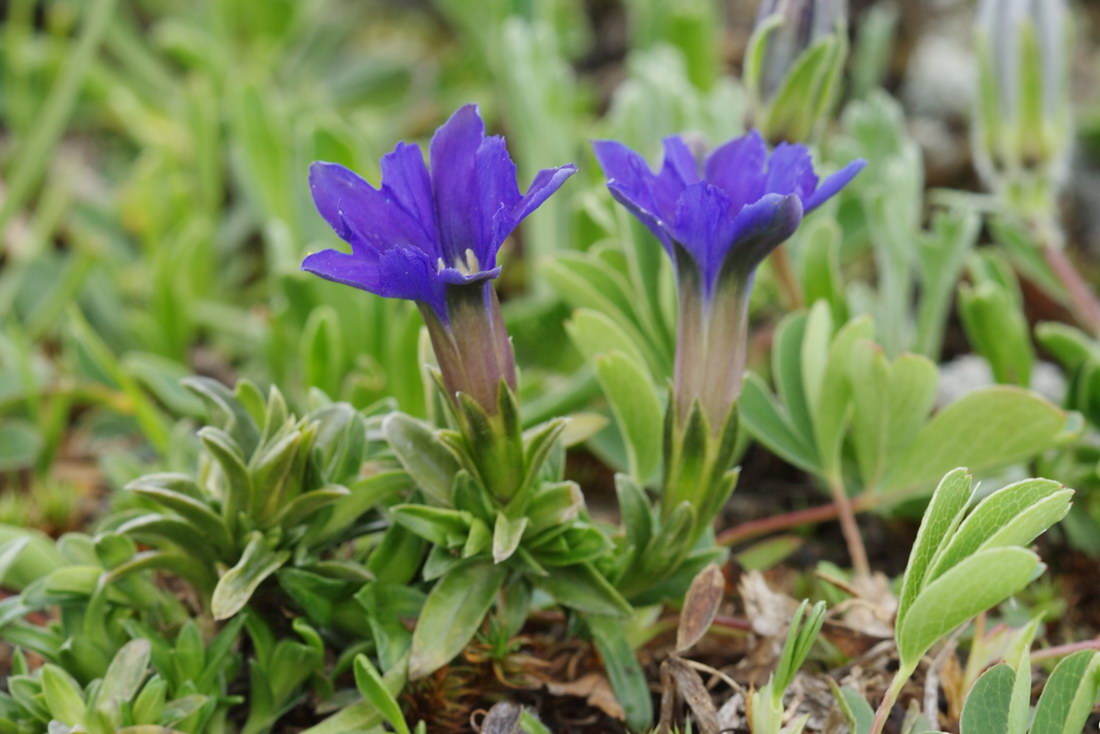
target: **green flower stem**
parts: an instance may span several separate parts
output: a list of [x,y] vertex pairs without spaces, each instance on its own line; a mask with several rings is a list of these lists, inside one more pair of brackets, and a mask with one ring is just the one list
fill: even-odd
[[503,380],[512,391],[516,389],[516,372],[511,342],[506,331],[499,302],[495,292],[487,282],[450,287],[447,294],[447,310],[452,323],[444,324],[431,307],[421,304],[422,312],[441,371],[448,398],[458,407],[456,394],[462,392],[472,397],[490,417],[498,413],[499,384]]
[[915,669],[915,665],[905,668],[899,668],[894,677],[880,705],[876,711],[869,734],[882,734],[890,713],[899,696],[902,689],[911,676]]
[[711,436],[721,435],[727,419],[740,394],[743,376],[748,327],[748,303],[751,281],[737,275],[722,278],[711,293],[705,293],[699,270],[687,256],[678,254],[677,266],[678,314],[676,355],[674,374],[675,420],[680,427],[685,426],[696,403],[701,405]]

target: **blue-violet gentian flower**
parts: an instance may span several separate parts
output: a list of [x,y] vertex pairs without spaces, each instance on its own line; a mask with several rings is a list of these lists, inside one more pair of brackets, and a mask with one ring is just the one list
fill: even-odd
[[310,186],[317,209],[337,234],[351,246],[351,254],[329,249],[306,256],[301,269],[381,296],[416,301],[425,318],[448,393],[467,392],[491,414],[495,412],[500,380],[515,388],[514,357],[491,282],[501,271],[495,260],[500,247],[519,222],[541,205],[576,170],[572,164],[539,171],[525,195],[518,191],[515,166],[501,136],[488,136],[476,105],[461,106],[435,133],[430,143],[430,173],[419,146],[402,142],[381,159],[382,187],[376,188],[352,171],[336,163],[316,162],[310,167]]
[[664,140],[664,161],[659,173],[651,171],[643,157],[617,141],[596,141],[593,149],[606,174],[610,193],[650,229],[667,251],[676,270],[679,305],[674,386],[675,416],[681,423],[687,419],[694,404],[699,401],[712,432],[722,432],[740,393],[747,335],[747,304],[755,270],[765,257],[794,233],[804,216],[840,191],[865,166],[862,160],[854,161],[821,182],[814,172],[810,152],[803,145],[781,143],[770,153],[762,137],[755,130],[715,149],[700,162],[679,135]]

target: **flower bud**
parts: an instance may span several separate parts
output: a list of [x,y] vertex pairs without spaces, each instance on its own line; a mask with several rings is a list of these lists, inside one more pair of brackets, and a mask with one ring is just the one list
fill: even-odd
[[976,44],[979,62],[979,90],[974,128],[976,165],[984,178],[1018,210],[1033,211],[1038,207],[1049,207],[1053,194],[1066,175],[1072,127],[1068,89],[1067,12],[1064,0],[982,0],[977,15]]
[[806,142],[815,136],[832,111],[839,91],[839,82],[848,50],[847,33],[847,0],[763,0],[746,54],[744,80],[750,96],[754,124],[769,142]]

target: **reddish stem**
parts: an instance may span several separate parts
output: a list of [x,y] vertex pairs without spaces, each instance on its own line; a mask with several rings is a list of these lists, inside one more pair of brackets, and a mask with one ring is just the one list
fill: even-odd
[[[750,539],[798,526],[816,524],[835,519],[839,516],[840,510],[835,502],[760,519],[740,524],[719,534],[716,541],[722,546],[732,546]],[[851,510],[856,513],[869,510],[873,505],[870,494],[866,493],[853,499],[850,503]]]
[[1048,648],[1032,652],[1031,657],[1032,661],[1061,657],[1083,650],[1091,649],[1100,651],[1100,638]]
[[1088,283],[1083,278],[1067,255],[1063,247],[1056,244],[1042,243],[1041,248],[1046,262],[1065,287],[1070,300],[1072,309],[1083,326],[1093,335],[1100,334],[1100,304]]

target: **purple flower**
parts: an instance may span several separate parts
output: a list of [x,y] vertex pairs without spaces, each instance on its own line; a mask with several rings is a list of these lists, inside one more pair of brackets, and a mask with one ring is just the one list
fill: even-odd
[[754,131],[716,148],[700,162],[682,138],[675,135],[664,140],[665,158],[660,171],[654,174],[641,156],[617,141],[595,141],[595,154],[607,175],[610,193],[649,228],[668,252],[676,270],[679,302],[674,392],[677,422],[682,426],[691,419],[697,403],[712,435],[722,433],[730,423],[732,409],[740,392],[747,328],[747,302],[754,271],[765,257],[795,232],[803,216],[840,191],[865,165],[858,159],[821,182],[814,172],[809,151],[803,145],[780,143],[770,154],[762,137]]
[[674,136],[664,139],[665,158],[661,170],[654,174],[641,156],[618,141],[595,141],[595,153],[608,178],[609,191],[652,231],[675,261],[681,260],[676,251],[681,248],[700,271],[705,292],[711,295],[722,272],[735,271],[745,279],[770,252],[794,233],[803,216],[840,191],[865,165],[863,160],[854,161],[819,184],[808,150],[803,145],[781,143],[769,154],[764,140],[754,131],[714,149],[700,164],[682,137]]
[[501,136],[487,136],[476,105],[461,106],[436,132],[430,144],[430,174],[418,145],[400,143],[381,160],[382,184],[378,190],[349,169],[334,163],[316,162],[310,168],[310,185],[318,211],[352,250],[350,254],[331,249],[306,256],[301,269],[385,297],[416,300],[424,317],[450,400],[460,392],[468,394],[491,415],[497,413],[500,383],[516,388],[514,356],[491,282],[500,272],[495,255],[517,224],[553,194],[576,169],[572,164],[540,171],[524,196],[518,191],[515,166]]
[[516,183],[516,168],[500,136],[487,136],[476,104],[460,107],[433,136],[430,147],[430,174],[418,145],[401,143],[381,159],[382,184],[379,190],[343,165],[317,161],[310,168],[310,186],[318,211],[353,251],[349,254],[331,249],[308,255],[300,267],[324,278],[387,297],[413,300],[430,307],[441,322],[449,324],[448,290],[496,278],[500,271],[495,259],[499,248],[518,223],[545,201],[577,169],[571,164],[538,172],[526,194],[521,196]]

